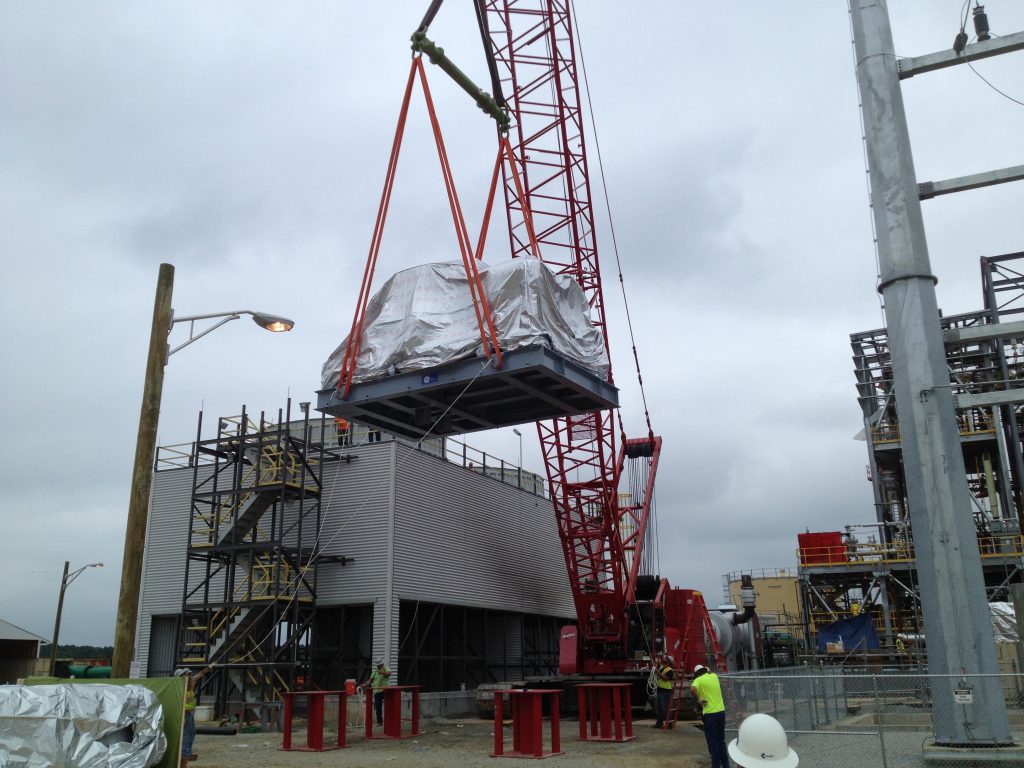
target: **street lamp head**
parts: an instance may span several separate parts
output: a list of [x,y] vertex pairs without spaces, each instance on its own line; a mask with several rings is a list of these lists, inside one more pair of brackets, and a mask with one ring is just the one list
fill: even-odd
[[520,431],[516,428],[512,428],[514,429],[511,431],[515,432],[513,433],[520,437],[522,436]]
[[272,332],[286,332],[292,330],[294,326],[294,322],[286,318],[261,312],[253,312],[252,317],[254,322],[261,327]]

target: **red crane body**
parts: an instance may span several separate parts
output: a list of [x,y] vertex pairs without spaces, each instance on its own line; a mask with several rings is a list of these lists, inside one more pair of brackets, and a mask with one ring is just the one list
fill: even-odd
[[[560,668],[563,673],[619,673],[649,666],[658,650],[674,651],[679,664],[686,665],[685,654],[707,660],[707,652],[718,647],[700,593],[675,589],[647,575],[646,599],[640,599],[641,568],[662,441],[649,430],[647,438],[616,440],[616,413],[608,410],[538,422],[537,426],[579,624],[577,630],[563,633]],[[571,0],[482,0],[483,27],[511,121],[510,141],[517,174],[506,159],[503,170],[509,237],[513,258],[531,254],[530,221],[542,260],[557,273],[572,275],[588,297],[592,323],[602,331],[607,351],[609,343],[588,162]],[[630,463],[640,463],[640,478],[621,504],[619,490]],[[521,177],[525,191],[521,195],[516,185]],[[607,380],[613,384],[611,364]]]

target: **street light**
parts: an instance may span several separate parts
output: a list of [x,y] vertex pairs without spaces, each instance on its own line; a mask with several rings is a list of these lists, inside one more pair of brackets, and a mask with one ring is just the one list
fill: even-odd
[[55,666],[64,598],[66,589],[78,576],[88,568],[97,567],[103,567],[103,563],[92,563],[84,566],[69,574],[69,562],[65,561],[64,566],[52,642],[49,669],[49,675],[53,678],[55,671]]
[[[227,323],[244,315],[250,315],[259,326],[273,332],[289,331],[295,326],[291,320],[271,314],[249,310],[205,314],[174,318],[171,302],[173,288],[174,266],[161,263],[154,306],[143,398],[141,408],[129,504],[111,673],[112,679],[129,677],[130,663],[134,655],[135,627],[137,621],[139,594],[156,442],[156,438],[165,367],[169,356]],[[166,340],[173,326],[180,322],[191,322],[189,340],[171,349]],[[196,333],[195,321],[220,318],[220,321]]]
[[522,434],[516,427],[512,430],[519,440],[519,467],[521,472],[522,466]]
[[[294,322],[286,318],[263,312],[248,310],[239,310],[237,311],[214,313],[179,317],[172,317],[171,326],[178,323],[189,322],[189,339],[183,343],[168,350],[168,357],[227,323],[244,315],[250,315],[255,323],[266,330],[273,332],[286,332],[292,330]],[[195,333],[195,321],[222,318],[221,320],[197,333]]]

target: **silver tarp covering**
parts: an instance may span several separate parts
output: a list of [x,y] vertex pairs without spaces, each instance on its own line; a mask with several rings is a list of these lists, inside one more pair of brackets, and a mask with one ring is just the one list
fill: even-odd
[[167,748],[167,742],[162,730],[163,712],[156,695],[147,689],[138,685],[63,684],[32,686],[0,686],[0,766],[18,766],[72,768],[146,768],[159,762]]
[[[430,368],[482,352],[480,334],[464,266],[460,261],[428,264],[401,271],[389,279],[368,303],[354,381],[361,382],[382,378],[395,369],[403,372]],[[485,295],[490,303],[501,348],[504,352],[543,344],[602,378],[607,376],[608,360],[601,332],[591,324],[589,306],[581,288],[569,275],[555,275],[537,258],[525,257],[489,265],[479,263]],[[322,385],[325,390],[337,386],[348,338],[330,356],[322,368]]]
[[999,643],[1012,643],[1019,641],[1019,635],[1013,603],[999,602],[989,603],[995,641]]

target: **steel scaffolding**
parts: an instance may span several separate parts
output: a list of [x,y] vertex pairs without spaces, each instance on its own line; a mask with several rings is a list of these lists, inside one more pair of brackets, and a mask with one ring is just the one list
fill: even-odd
[[[281,693],[306,683],[311,673],[310,642],[316,609],[317,565],[326,561],[318,553],[318,533],[321,528],[321,469],[326,461],[340,459],[340,454],[324,446],[325,420],[310,422],[307,403],[302,405],[302,419],[291,421],[291,401],[272,420],[263,413],[254,421],[244,410],[239,418],[219,418],[216,437],[202,440],[202,412],[191,457],[193,476],[178,661],[195,669],[215,665],[203,682],[203,692],[214,697],[217,714],[242,714],[281,699]],[[345,558],[325,558],[336,563]]]

